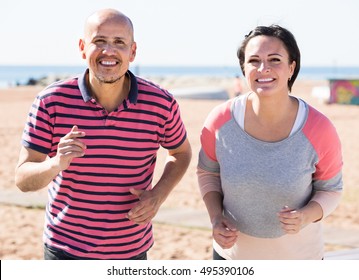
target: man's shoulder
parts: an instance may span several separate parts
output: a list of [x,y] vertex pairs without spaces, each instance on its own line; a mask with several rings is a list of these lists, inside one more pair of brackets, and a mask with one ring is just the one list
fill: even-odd
[[80,93],[78,83],[78,77],[72,77],[66,79],[57,81],[51,84],[46,87],[38,94],[38,98],[42,99],[47,98],[51,96],[62,94],[64,95],[69,94],[74,95],[72,94],[76,94],[76,95]]
[[166,99],[169,101],[175,98],[173,96],[167,89],[165,89],[155,82],[151,81],[152,80],[145,79],[141,77],[136,76],[138,87],[139,94],[153,94],[164,97]]

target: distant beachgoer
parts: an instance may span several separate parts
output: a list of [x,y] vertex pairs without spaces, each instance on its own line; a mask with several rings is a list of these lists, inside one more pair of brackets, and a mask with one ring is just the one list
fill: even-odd
[[[80,52],[89,67],[82,75],[52,84],[38,95],[31,108],[22,138],[22,146],[16,171],[15,180],[17,186],[23,191],[34,191],[48,187],[48,200],[43,238],[44,239],[44,259],[147,259],[147,252],[153,244],[152,220],[169,194],[185,173],[191,158],[191,150],[185,127],[182,121],[178,104],[171,94],[150,82],[133,75],[128,69],[136,54],[136,47],[131,20],[119,11],[108,9],[95,12],[86,21],[84,38],[79,41]],[[152,183],[157,153],[160,146],[167,149],[167,159],[161,178],[153,187]]]
[[246,79],[250,91],[227,101],[214,109],[206,119],[202,132],[197,174],[200,188],[213,228],[213,259],[322,259],[324,255],[324,245],[321,221],[338,207],[342,191],[342,164],[341,143],[334,127],[328,118],[301,99],[295,97],[290,94],[294,82],[300,70],[300,52],[295,39],[291,32],[277,25],[268,26],[258,26],[246,36],[238,51],[238,56],[242,72]]

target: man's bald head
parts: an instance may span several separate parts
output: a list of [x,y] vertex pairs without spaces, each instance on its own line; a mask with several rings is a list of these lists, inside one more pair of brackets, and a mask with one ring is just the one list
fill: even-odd
[[97,11],[89,16],[86,21],[85,23],[85,27],[84,31],[85,37],[87,37],[91,31],[93,26],[101,26],[101,25],[106,23],[110,23],[110,22],[122,25],[127,25],[129,29],[130,34],[131,32],[132,41],[134,41],[134,30],[132,22],[126,15],[117,10],[113,9],[104,9]]

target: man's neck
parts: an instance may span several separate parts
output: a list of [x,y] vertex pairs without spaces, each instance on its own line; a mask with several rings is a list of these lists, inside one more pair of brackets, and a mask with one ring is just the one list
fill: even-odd
[[123,103],[124,100],[128,98],[129,93],[130,89],[130,77],[126,73],[122,78],[117,81],[113,83],[106,83],[98,81],[96,78],[88,79],[92,97],[102,106],[106,109],[107,112],[111,112],[117,109],[119,105]]

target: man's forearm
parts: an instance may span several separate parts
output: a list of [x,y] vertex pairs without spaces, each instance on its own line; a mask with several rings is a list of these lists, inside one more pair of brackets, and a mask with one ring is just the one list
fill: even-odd
[[60,171],[59,169],[55,167],[52,163],[52,159],[48,159],[42,162],[28,162],[24,163],[17,168],[15,174],[15,183],[20,190],[24,192],[32,191],[36,191],[45,187],[57,176]]

